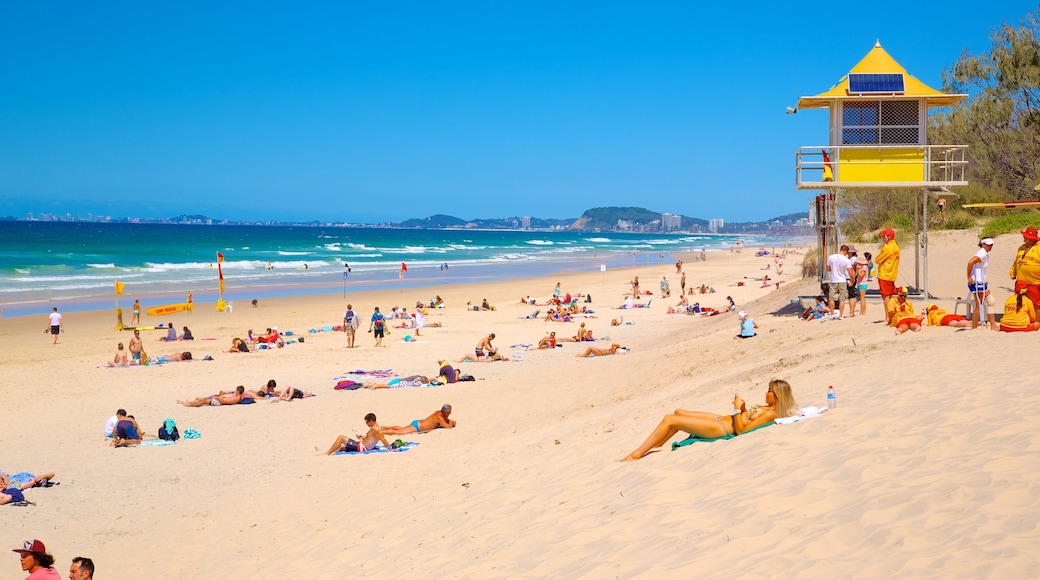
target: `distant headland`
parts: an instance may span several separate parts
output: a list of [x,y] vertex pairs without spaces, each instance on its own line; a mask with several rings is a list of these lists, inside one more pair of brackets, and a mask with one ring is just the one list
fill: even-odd
[[336,227],[449,230],[479,229],[484,230],[520,230],[588,232],[636,232],[738,234],[767,233],[777,235],[810,235],[812,231],[807,212],[793,213],[757,222],[728,222],[722,219],[704,219],[654,211],[636,207],[602,207],[587,210],[578,218],[551,219],[528,216],[472,219],[468,220],[445,214],[438,214],[423,218],[414,218],[399,222],[369,223],[355,223],[319,220],[286,222],[280,221],[240,221],[214,218],[202,215],[180,215],[168,218],[155,218],[95,216],[89,213],[84,217],[80,215],[43,213],[22,218],[0,215],[0,220],[11,221],[119,223],[201,225],[270,225],[331,228]]

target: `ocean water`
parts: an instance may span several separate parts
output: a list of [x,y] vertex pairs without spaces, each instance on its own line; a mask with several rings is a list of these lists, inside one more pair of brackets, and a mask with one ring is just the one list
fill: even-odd
[[[225,300],[250,300],[254,298],[354,291],[495,280],[572,271],[587,271],[656,263],[674,263],[673,253],[704,249],[709,253],[729,250],[737,238],[702,234],[650,234],[511,231],[409,230],[374,228],[331,228],[272,226],[130,224],[43,222],[0,222],[0,307],[7,316],[48,312],[53,305],[69,311],[112,307],[116,279],[126,285],[119,305],[126,307],[139,298],[145,308],[184,301],[189,291],[197,302],[214,302],[218,296],[217,251],[224,255]],[[762,236],[744,236],[746,249],[781,247],[789,238]],[[402,261],[408,269],[404,279],[398,278]]]

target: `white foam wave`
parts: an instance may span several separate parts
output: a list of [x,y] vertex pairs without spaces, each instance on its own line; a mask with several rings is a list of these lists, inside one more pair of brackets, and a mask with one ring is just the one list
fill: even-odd
[[85,265],[90,268],[105,269],[113,269],[116,267],[114,263],[96,264],[89,263]]
[[590,242],[603,243],[610,243],[613,241],[612,240],[608,238],[599,237],[596,237],[592,238],[585,238],[586,240]]
[[547,240],[529,240],[525,241],[526,244],[543,246],[554,245],[554,242]]
[[280,250],[276,252],[278,255],[287,256],[297,256],[310,255],[312,252],[303,252],[283,251]]

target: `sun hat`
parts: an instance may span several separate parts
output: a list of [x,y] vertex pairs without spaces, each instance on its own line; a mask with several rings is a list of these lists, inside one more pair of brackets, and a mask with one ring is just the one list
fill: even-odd
[[886,237],[884,236],[893,237],[895,236],[895,231],[890,228],[886,228],[880,232],[879,236]]
[[12,550],[14,552],[40,554],[46,554],[46,549],[44,544],[41,541],[34,539],[23,541],[22,547]]
[[852,244],[847,244],[846,246],[849,253],[857,253],[857,248]]
[[856,259],[855,264],[867,265],[869,263],[868,262],[864,257],[860,256]]
[[1030,226],[1020,232],[1023,237],[1030,240],[1040,241],[1040,235],[1035,227]]
[[738,314],[738,318],[745,318],[747,315],[748,314],[744,311],[740,311]]

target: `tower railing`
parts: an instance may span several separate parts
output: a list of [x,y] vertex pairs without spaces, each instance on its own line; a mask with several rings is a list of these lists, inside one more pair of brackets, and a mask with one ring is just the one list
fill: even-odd
[[[844,145],[840,146],[801,146],[796,153],[796,189],[831,189],[874,188],[878,189],[963,186],[968,184],[965,175],[967,164],[967,145]],[[842,168],[847,168],[846,174],[854,177],[842,181]],[[920,179],[906,179],[907,174],[915,174]],[[833,176],[832,180],[824,179],[827,173]],[[865,175],[869,175],[871,179],[861,179]],[[824,151],[829,159],[824,160]]]

